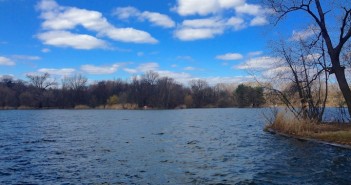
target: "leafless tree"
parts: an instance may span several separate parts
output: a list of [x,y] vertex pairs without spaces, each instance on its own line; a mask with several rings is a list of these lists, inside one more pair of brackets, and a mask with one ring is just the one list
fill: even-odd
[[295,45],[290,45],[284,42],[278,44],[275,50],[276,54],[281,58],[280,66],[286,66],[287,70],[282,73],[278,73],[272,79],[283,85],[279,87],[267,87],[271,92],[272,95],[278,97],[295,116],[297,118],[307,119],[321,121],[323,116],[328,94],[328,82],[329,74],[327,70],[327,65],[323,41],[315,43],[314,46],[308,45],[307,47],[304,42],[300,40],[300,43],[289,43]]
[[54,81],[56,80],[51,80],[50,77],[49,73],[45,73],[43,74],[27,74],[26,76],[29,80],[32,85],[37,88],[41,90],[46,90],[46,89],[55,85],[57,85],[58,84]]
[[[345,66],[343,66],[342,55],[348,42],[350,41],[351,33],[351,4],[349,0],[342,0],[338,1],[328,0],[323,1],[317,0],[264,0],[264,4],[269,6],[276,13],[278,22],[292,12],[302,12],[312,18],[314,22],[319,29],[320,35],[324,42],[331,66],[327,71],[331,74],[335,74],[339,86],[348,108],[349,115],[351,115],[351,91],[345,73]],[[328,20],[334,21],[335,25],[332,26],[328,25]],[[338,30],[334,30],[336,25]]]

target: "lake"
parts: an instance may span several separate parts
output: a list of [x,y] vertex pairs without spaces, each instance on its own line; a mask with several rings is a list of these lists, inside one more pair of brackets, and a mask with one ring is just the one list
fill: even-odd
[[188,109],[186,110],[133,110],[25,110],[0,111],[0,184],[164,184],[351,184],[351,150],[291,139],[263,132],[265,121],[262,115],[263,109]]

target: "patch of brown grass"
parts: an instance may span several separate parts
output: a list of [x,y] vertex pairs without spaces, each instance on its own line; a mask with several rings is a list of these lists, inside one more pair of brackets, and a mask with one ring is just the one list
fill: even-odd
[[317,139],[330,142],[346,145],[350,145],[351,147],[351,130],[346,130],[344,131],[334,131],[318,133],[312,134],[311,137]]
[[278,113],[273,123],[268,125],[266,125],[266,130],[268,129],[272,129],[278,132],[279,132],[291,135],[304,135],[307,133],[314,132],[316,128],[317,124],[318,123],[308,120],[298,120],[294,118],[290,117],[288,117],[282,113]]
[[282,113],[278,113],[273,123],[265,126],[265,130],[272,130],[276,132],[288,135],[300,137],[304,138],[315,139],[322,141],[330,142],[335,143],[347,145],[351,145],[351,124],[327,123],[319,123],[314,121],[308,120],[299,120],[295,118],[289,117]]

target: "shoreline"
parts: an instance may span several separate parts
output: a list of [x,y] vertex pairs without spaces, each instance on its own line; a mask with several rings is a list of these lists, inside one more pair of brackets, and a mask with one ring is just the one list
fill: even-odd
[[[311,136],[312,135],[308,136],[309,135],[304,136],[291,134],[280,132],[272,128],[266,128],[263,130],[271,134],[276,135],[282,136],[287,138],[294,139],[302,141],[312,142],[325,145],[347,149],[350,149],[351,151],[351,142],[350,144],[346,144],[341,142],[324,139],[319,138]],[[329,131],[328,133],[333,134],[331,133],[335,133],[338,131]]]

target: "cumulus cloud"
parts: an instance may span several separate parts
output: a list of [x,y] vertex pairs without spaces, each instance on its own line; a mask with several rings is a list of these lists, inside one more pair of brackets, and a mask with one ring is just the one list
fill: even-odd
[[136,69],[139,71],[144,72],[151,71],[155,71],[159,68],[159,64],[154,62],[150,62],[152,63],[146,63],[139,65],[140,66]]
[[223,9],[228,9],[241,5],[245,3],[245,0],[207,0],[205,4],[203,0],[177,0],[177,6],[173,8],[177,13],[183,16],[194,15],[198,14],[199,15],[206,15],[215,13],[219,12]]
[[150,63],[145,63],[141,64],[136,68],[124,68],[123,70],[128,73],[133,74],[140,73],[144,73],[150,71],[157,71],[159,68],[159,64],[154,62],[148,62]]
[[270,79],[279,77],[281,79],[286,79],[290,77],[291,76],[290,72],[291,74],[291,69],[289,67],[283,66],[279,66],[281,67],[277,67],[270,69],[267,70],[262,72],[262,77],[266,79]]
[[298,31],[294,30],[293,31],[292,35],[290,39],[290,40],[295,41],[305,40],[313,36],[314,35],[318,34],[320,30],[318,27],[311,25],[313,26],[309,26],[307,29]]
[[119,7],[114,9],[113,14],[113,15],[118,17],[119,19],[126,20],[132,17],[138,17],[140,15],[140,11],[134,7],[129,6],[127,7]]
[[238,60],[243,59],[243,56],[241,54],[237,53],[227,53],[225,54],[216,56],[216,59],[223,60]]
[[73,73],[77,71],[76,70],[72,68],[64,68],[60,69],[54,68],[42,68],[38,70],[38,72],[43,73],[48,73],[52,75],[65,76],[69,76],[73,74]]
[[15,64],[15,62],[10,59],[9,58],[0,56],[0,65],[9,66],[14,66]]
[[322,58],[322,55],[318,53],[312,53],[314,54],[310,54],[306,56],[305,55],[303,59],[308,62],[315,61],[319,59],[321,56]]
[[[85,34],[71,33],[77,26],[81,26],[90,31],[96,32],[97,36],[102,37],[107,37],[113,40],[124,42],[141,43],[155,43],[159,42],[148,33],[144,31],[131,28],[118,28],[109,23],[105,17],[100,12],[72,7],[59,6],[54,0],[43,0],[38,3],[37,8],[41,13],[40,17],[43,19],[42,27],[44,31],[36,36],[44,42],[44,44],[64,47],[72,47],[76,49],[85,49],[106,48],[106,43],[95,36]],[[74,44],[70,44],[73,39]]]
[[184,20],[181,25],[174,33],[175,37],[176,37],[181,40],[186,41],[190,41],[195,40],[212,38],[223,33],[225,28],[225,22],[217,18],[209,18],[205,19],[202,19]]
[[120,66],[119,64],[114,64],[110,66],[103,66],[87,65],[83,65],[81,66],[81,70],[89,74],[96,74],[94,75],[100,74],[98,75],[105,74],[111,74],[116,72]]
[[234,76],[232,77],[210,77],[204,78],[210,85],[225,84],[237,84],[247,82],[253,81],[254,79],[254,77],[252,76]]
[[263,9],[260,5],[244,3],[245,4],[240,4],[239,6],[235,6],[235,9],[236,13],[241,14],[247,14],[255,16],[261,14]]
[[256,70],[260,70],[274,68],[280,66],[282,61],[280,58],[267,56],[264,56],[260,57],[252,58],[239,65],[233,67],[236,69],[243,69]]
[[250,21],[250,26],[260,26],[268,24],[268,22],[265,16],[256,16],[255,18]]
[[[178,0],[177,4],[174,8],[175,11],[182,16],[197,15],[204,16],[211,15],[216,18],[207,18],[191,20],[185,20],[178,28],[174,33],[175,37],[181,40],[185,41],[189,41],[201,39],[206,39],[215,37],[215,36],[223,34],[226,29],[232,29],[236,31],[244,29],[250,26],[262,26],[268,24],[266,17],[270,12],[270,11],[257,4],[252,4],[246,3],[246,0],[207,0],[205,4],[202,0]],[[230,11],[235,10],[234,16],[227,18],[222,18],[223,14],[222,11]]]
[[136,69],[128,68],[124,68],[123,70],[128,73],[130,74],[134,74],[138,73],[138,70]]
[[161,14],[157,12],[153,12],[147,11],[142,12],[135,8],[130,6],[128,7],[120,7],[116,8],[113,12],[113,15],[117,16],[119,19],[124,20],[134,17],[138,18],[138,20],[142,21],[146,20],[157,26],[160,26],[166,28],[171,28],[175,26],[175,22],[168,16],[164,14]]
[[239,30],[243,29],[247,27],[247,25],[244,20],[243,18],[237,17],[231,17],[231,18],[227,20],[226,25],[230,27],[234,28],[234,30]]
[[76,34],[66,31],[50,31],[42,33],[41,33],[36,36],[47,45],[50,45],[60,47],[69,47],[77,49],[81,49],[88,50],[96,48],[106,48],[107,46],[106,42],[89,35],[83,34]]
[[248,55],[250,58],[253,57],[255,57],[263,54],[263,52],[261,51],[252,51],[254,52],[249,52]]

